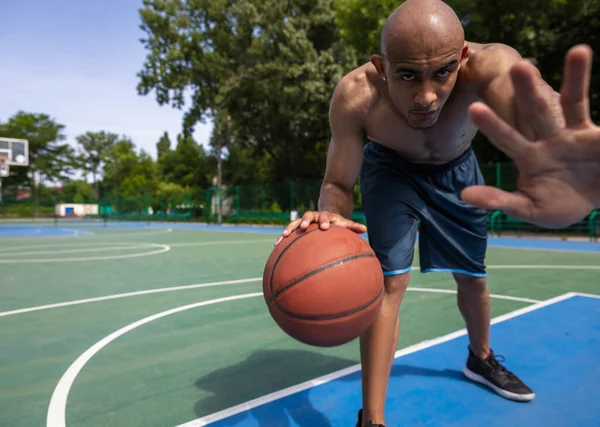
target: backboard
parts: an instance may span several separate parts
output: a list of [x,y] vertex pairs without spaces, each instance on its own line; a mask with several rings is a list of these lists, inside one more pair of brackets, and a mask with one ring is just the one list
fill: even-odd
[[29,166],[29,159],[28,140],[2,137],[0,137],[0,157],[4,157],[8,158],[8,165],[19,166]]

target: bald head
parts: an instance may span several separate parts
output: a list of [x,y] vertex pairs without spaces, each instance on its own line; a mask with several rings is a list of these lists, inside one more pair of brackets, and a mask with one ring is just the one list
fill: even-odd
[[461,49],[464,42],[464,31],[461,23],[453,9],[441,0],[407,0],[389,16],[384,26],[381,36],[381,53],[385,56],[391,55],[415,58],[433,56],[442,51],[450,49]]

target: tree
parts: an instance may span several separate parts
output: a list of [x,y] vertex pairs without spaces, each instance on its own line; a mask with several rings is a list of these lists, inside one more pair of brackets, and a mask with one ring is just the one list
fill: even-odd
[[84,180],[69,180],[63,183],[61,191],[57,198],[56,202],[79,203],[89,203],[93,198],[97,197],[94,189],[89,183]]
[[63,142],[66,138],[64,133],[64,125],[58,123],[47,114],[38,114],[19,111],[5,123],[0,123],[0,136],[6,137],[27,139],[29,143],[29,167],[11,168],[11,179],[7,180],[7,185],[20,186],[30,184],[33,191],[35,203],[35,216],[39,216],[39,197],[36,184],[47,181],[54,182],[67,179],[69,174],[74,171],[76,164],[75,153],[71,146]]
[[105,196],[122,200],[136,198],[142,200],[146,203],[149,199],[150,195],[155,192],[158,184],[156,169],[156,165],[148,153],[143,150],[138,154],[135,150],[135,146],[131,140],[125,137],[116,142],[110,152],[106,162],[104,176],[103,185],[105,189]]
[[343,39],[353,50],[360,62],[367,62],[372,54],[376,54],[380,52],[380,35],[387,18],[394,10],[404,2],[404,0],[334,0],[336,21],[339,32]]
[[171,142],[169,137],[168,132],[165,131],[156,145],[157,149],[157,158],[160,159],[164,154],[168,153],[171,149]]
[[92,175],[96,198],[99,198],[98,178],[102,168],[112,148],[118,139],[118,134],[110,133],[104,131],[98,132],[88,132],[84,134],[76,137],[77,142],[79,143],[82,151],[80,156],[83,170],[87,173],[91,173]]
[[176,183],[184,187],[195,188],[206,188],[210,186],[210,173],[207,169],[206,156],[203,148],[197,144],[193,138],[179,135],[176,149],[169,152],[161,157],[159,164],[162,179],[166,182]]
[[147,35],[144,44],[148,51],[148,57],[140,73],[139,92],[145,95],[155,90],[158,104],[170,103],[178,108],[184,107],[184,92],[191,91],[192,104],[185,114],[184,129],[189,133],[195,123],[215,116],[217,110],[230,115],[233,128],[237,129],[235,139],[255,148],[257,159],[266,151],[274,161],[272,180],[280,180],[323,176],[326,143],[329,138],[328,111],[330,97],[337,82],[355,63],[336,32],[332,0],[179,0],[168,2],[157,0],[144,0],[144,8],[140,11],[143,29]]

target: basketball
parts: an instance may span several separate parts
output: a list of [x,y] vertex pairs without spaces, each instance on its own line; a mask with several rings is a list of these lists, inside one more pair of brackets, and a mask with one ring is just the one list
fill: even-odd
[[305,344],[322,347],[338,346],[349,342],[361,335],[373,322],[381,306],[383,295],[383,275],[381,266],[369,244],[354,231],[331,224],[328,230],[321,230],[315,222],[305,230],[297,229],[277,245],[268,258],[263,275],[263,292],[270,314],[279,327],[291,337]]

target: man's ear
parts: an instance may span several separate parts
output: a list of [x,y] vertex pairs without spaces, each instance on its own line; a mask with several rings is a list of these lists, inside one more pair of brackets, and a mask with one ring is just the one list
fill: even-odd
[[463,48],[462,49],[461,57],[461,61],[463,60],[468,51],[468,45],[465,41]]
[[382,78],[383,80],[387,80],[385,70],[384,57],[380,55],[374,54],[373,56],[372,54],[370,61],[375,67],[378,73]]

